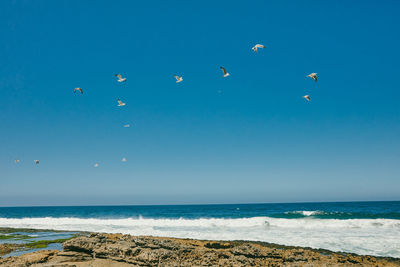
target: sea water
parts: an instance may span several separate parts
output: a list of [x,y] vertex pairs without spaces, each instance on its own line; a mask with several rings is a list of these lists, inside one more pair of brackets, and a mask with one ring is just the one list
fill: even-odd
[[321,248],[338,251],[380,256],[400,257],[400,201],[394,202],[358,202],[312,203],[258,204],[200,205],[121,206],[87,206],[65,207],[6,207],[0,208],[0,227],[47,229],[73,231],[88,231],[129,234],[217,240],[246,240],[261,241],[286,245]]

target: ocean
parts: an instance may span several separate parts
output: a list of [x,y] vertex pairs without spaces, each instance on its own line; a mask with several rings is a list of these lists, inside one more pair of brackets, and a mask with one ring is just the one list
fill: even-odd
[[400,257],[400,200],[391,202],[350,202],[324,203],[240,204],[218,205],[170,205],[148,206],[87,206],[33,207],[0,207],[0,227],[28,228],[73,231],[88,231],[129,234],[217,240],[246,240],[261,241],[286,245],[328,249],[334,251],[350,252],[365,255]]

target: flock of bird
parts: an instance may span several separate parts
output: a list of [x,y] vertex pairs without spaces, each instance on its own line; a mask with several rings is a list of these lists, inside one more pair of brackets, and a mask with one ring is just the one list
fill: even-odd
[[[257,53],[259,49],[263,49],[267,47],[261,44],[257,44],[251,48],[255,53]],[[117,80],[119,83],[126,82],[128,78],[123,78],[121,74],[115,74],[115,76],[119,79]],[[220,66],[221,71],[222,70],[223,74],[223,78],[230,76],[230,73],[222,66]],[[312,79],[316,82],[318,81],[317,73],[312,73],[306,76]],[[176,79],[176,83],[180,83],[184,80],[182,76],[174,75],[175,79]],[[117,99],[118,105],[120,107],[126,106],[126,103],[119,99]],[[82,94],[84,93],[82,88],[78,87],[74,89],[74,93],[79,92]],[[311,99],[310,95],[304,95],[303,98],[309,102]],[[122,127],[129,128],[130,124],[126,124]],[[15,159],[15,163],[19,163],[21,159]],[[39,164],[39,160],[34,160],[35,164],[37,165]],[[126,162],[127,160],[124,156],[121,161]],[[100,163],[96,163],[95,162],[94,167],[98,167]]]

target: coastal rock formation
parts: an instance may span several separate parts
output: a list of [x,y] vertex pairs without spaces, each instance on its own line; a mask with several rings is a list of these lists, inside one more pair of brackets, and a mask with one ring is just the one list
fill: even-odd
[[0,244],[0,255],[2,255],[10,253],[10,252],[14,250],[7,245],[9,244]]
[[0,256],[7,254],[19,248],[23,247],[23,245],[19,244],[10,244],[6,243],[4,244],[0,244]]
[[13,250],[12,246],[11,248],[9,244],[0,244],[0,255],[8,254],[9,253],[13,251]]
[[36,267],[43,266],[66,267],[113,266],[117,267],[132,266],[400,266],[400,260],[367,256],[362,256],[303,248],[282,246],[271,244],[255,242],[237,241],[226,242],[222,241],[208,241],[155,237],[140,237],[117,234],[92,234],[74,238],[63,243],[64,251],[54,251],[45,250],[27,254],[17,257],[10,257],[0,260],[0,266],[27,266]]

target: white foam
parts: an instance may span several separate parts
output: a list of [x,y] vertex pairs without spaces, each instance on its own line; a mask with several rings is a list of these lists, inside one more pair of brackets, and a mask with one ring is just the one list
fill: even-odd
[[321,214],[325,214],[324,213],[323,211],[288,211],[290,212],[285,212],[285,214],[300,214],[305,216],[309,216]]
[[217,240],[248,240],[269,242],[279,244],[329,249],[335,251],[341,251],[380,256],[400,257],[400,220],[384,219],[351,219],[347,220],[327,219],[315,219],[311,217],[295,219],[260,217],[233,219],[165,219],[136,218],[116,219],[107,219],[57,218],[48,217],[44,218],[24,218],[20,219],[0,218],[0,227],[28,228],[79,231],[88,231],[112,233],[121,233],[135,235],[145,235]]

